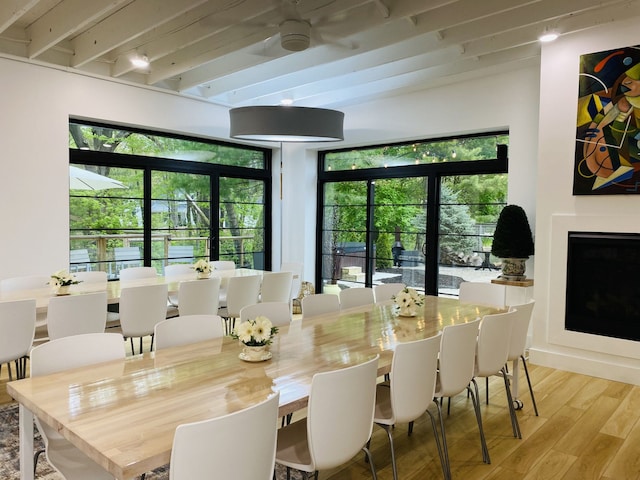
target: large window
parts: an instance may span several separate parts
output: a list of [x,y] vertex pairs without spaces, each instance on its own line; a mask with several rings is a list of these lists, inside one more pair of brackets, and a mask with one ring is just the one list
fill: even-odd
[[486,280],[497,277],[498,260],[490,255],[490,247],[496,220],[506,201],[507,185],[507,132],[488,134],[330,152],[322,154],[319,169],[319,201],[321,205],[319,223],[322,227],[318,240],[319,261],[317,282],[324,291],[394,282],[401,282],[430,294],[457,294],[459,283],[464,280]]
[[266,268],[270,266],[270,214],[270,151],[266,150],[208,142],[200,139],[172,137],[155,132],[135,131],[101,125],[90,125],[70,122],[70,267],[71,271],[92,270],[106,271],[110,278],[118,278],[121,269],[134,266],[151,265],[162,275],[165,265],[177,263],[192,263],[199,258],[232,260],[240,267]]

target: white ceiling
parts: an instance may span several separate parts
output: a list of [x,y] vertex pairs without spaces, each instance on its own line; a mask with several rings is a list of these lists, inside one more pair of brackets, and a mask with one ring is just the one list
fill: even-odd
[[[177,92],[227,107],[276,104],[289,97],[297,106],[336,107],[427,88],[521,66],[523,62],[537,62],[540,51],[538,35],[547,28],[564,35],[618,19],[640,16],[640,0],[264,0],[1,0],[0,5],[0,55]],[[280,25],[285,18],[306,19],[311,25],[311,46],[304,51],[292,52],[280,47]],[[136,55],[146,55],[150,61],[148,68],[136,69],[129,60]]]

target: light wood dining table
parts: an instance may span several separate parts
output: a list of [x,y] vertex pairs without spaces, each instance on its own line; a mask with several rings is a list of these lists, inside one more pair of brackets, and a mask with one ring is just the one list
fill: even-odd
[[[130,280],[125,282],[115,280],[104,283],[81,283],[71,286],[69,295],[78,295],[107,290],[107,304],[115,304],[119,303],[122,288],[167,283],[169,293],[177,293],[181,282],[185,281],[196,280],[196,272],[192,274],[167,277],[160,276]],[[15,291],[4,293],[0,292],[0,301],[11,300],[16,300],[36,298],[36,314],[42,318],[46,317],[49,301],[56,295],[49,286],[43,284],[43,288]],[[245,268],[237,268],[239,269],[219,270],[212,272],[212,276],[220,276],[223,284],[232,276],[264,275],[265,271]]]
[[162,350],[103,364],[7,383],[8,394],[20,403],[20,460],[21,480],[33,480],[33,415],[56,429],[68,440],[120,480],[133,478],[169,462],[175,429],[178,425],[228,414],[254,404],[276,391],[280,392],[279,414],[283,416],[306,407],[312,378],[315,373],[347,367],[379,355],[379,375],[389,372],[395,346],[399,343],[429,337],[442,330],[445,326],[467,322],[499,310],[489,307],[461,304],[455,299],[440,297],[426,297],[425,305],[415,317],[395,317],[391,303],[363,306],[292,322],[289,326],[282,327],[271,345],[272,359],[257,363],[248,363],[239,359],[241,348],[237,341],[228,337]]

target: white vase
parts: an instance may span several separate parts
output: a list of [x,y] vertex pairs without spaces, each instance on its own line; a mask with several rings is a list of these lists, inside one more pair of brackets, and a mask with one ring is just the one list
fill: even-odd
[[240,358],[243,360],[251,362],[259,362],[267,360],[271,358],[271,353],[267,344],[263,346],[244,346]]
[[69,293],[70,287],[69,285],[65,285],[63,286],[59,286],[56,291],[56,295],[62,296],[64,295],[68,295]]
[[200,279],[205,279],[210,278],[211,274],[211,272],[197,272],[197,278]]

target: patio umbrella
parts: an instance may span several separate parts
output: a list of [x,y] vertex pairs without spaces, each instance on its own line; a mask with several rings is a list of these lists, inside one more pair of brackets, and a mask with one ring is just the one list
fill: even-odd
[[70,190],[102,190],[114,188],[126,188],[122,182],[113,179],[75,166],[69,166]]

